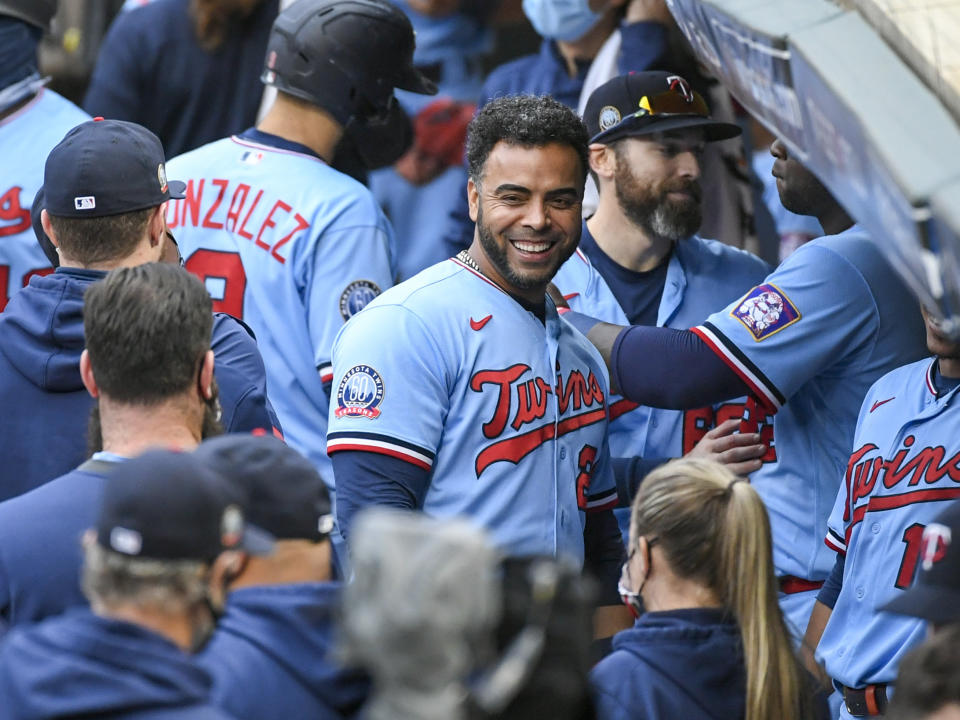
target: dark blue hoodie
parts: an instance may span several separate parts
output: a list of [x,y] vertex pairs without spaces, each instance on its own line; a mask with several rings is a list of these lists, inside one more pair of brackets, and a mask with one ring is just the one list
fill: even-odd
[[209,704],[210,678],[191,658],[165,638],[137,625],[96,616],[84,609],[39,624],[13,630],[0,641],[0,720],[41,720],[69,717],[93,717],[114,720],[229,720],[229,716]]
[[[0,501],[17,496],[78,466],[86,457],[87,422],[93,401],[82,384],[78,362],[84,346],[83,315],[83,295],[89,285],[105,276],[105,272],[61,267],[52,275],[32,278],[28,286],[16,293],[0,316],[0,454]],[[229,432],[280,427],[266,397],[265,369],[254,339],[244,326],[229,316],[217,314],[214,321],[212,341],[225,429]]]
[[216,633],[200,657],[200,664],[214,677],[213,703],[242,720],[261,720],[268,718],[323,720],[354,717],[369,694],[369,682],[361,672],[341,668],[332,657],[334,613],[340,597],[341,584],[333,582],[322,583],[266,586],[237,589],[229,593],[225,616],[220,620]]
[[613,652],[594,667],[591,677],[599,720],[649,720],[683,718],[734,720],[745,716],[746,678],[739,627],[730,614],[722,609],[684,609],[672,611],[646,613],[629,629],[618,633],[613,640]]

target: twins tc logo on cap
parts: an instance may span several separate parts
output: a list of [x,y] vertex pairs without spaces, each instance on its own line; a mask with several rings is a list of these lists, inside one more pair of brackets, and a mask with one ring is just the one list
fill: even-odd
[[756,287],[747,294],[736,308],[731,312],[731,316],[739,320],[751,333],[756,341],[761,341],[792,324],[800,319],[800,313],[786,295],[778,288],[771,284],[764,284]]
[[694,94],[692,89],[685,79],[676,75],[671,75],[666,78],[670,90],[679,92],[689,104],[694,101]]
[[383,399],[384,387],[382,378],[375,369],[367,365],[357,365],[347,371],[340,383],[337,394],[337,400],[338,406],[334,412],[337,418],[348,416],[360,416],[375,420],[381,413],[379,407]]
[[951,541],[951,528],[939,523],[931,523],[924,528],[921,543],[921,558],[923,571],[929,571],[938,562],[944,558]]

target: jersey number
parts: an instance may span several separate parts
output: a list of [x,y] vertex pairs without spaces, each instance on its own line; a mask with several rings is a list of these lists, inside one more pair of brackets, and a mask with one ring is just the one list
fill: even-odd
[[908,589],[912,583],[921,549],[924,525],[916,523],[905,529],[901,540],[906,546],[901,561],[895,585],[899,589]]
[[597,448],[591,445],[587,444],[582,447],[578,457],[578,470],[580,471],[576,479],[576,487],[578,507],[582,510],[587,510],[587,494],[594,470],[597,452]]
[[239,319],[243,318],[244,295],[247,282],[245,271],[239,253],[199,249],[193,253],[185,263],[186,269],[200,278],[204,283],[213,300],[213,311],[226,313]]

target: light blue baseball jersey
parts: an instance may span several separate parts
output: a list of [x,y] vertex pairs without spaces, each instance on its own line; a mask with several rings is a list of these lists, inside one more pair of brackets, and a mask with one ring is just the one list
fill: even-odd
[[895,598],[911,585],[918,562],[923,560],[922,547],[925,525],[934,521],[947,504],[960,497],[960,400],[955,389],[938,398],[932,380],[936,360],[926,359],[887,373],[870,388],[861,408],[849,462],[828,523],[826,546],[846,556],[841,591],[817,649],[817,659],[823,662],[830,677],[846,686],[860,688],[872,683],[893,683],[901,657],[926,637],[926,621],[876,610]]
[[[657,319],[657,326],[687,329],[703,321],[712,312],[739,297],[748,289],[764,279],[770,268],[766,263],[751,254],[716,241],[694,236],[676,244],[669,261]],[[685,455],[712,428],[730,418],[742,416],[743,398],[711,407],[683,411],[648,408],[615,395],[611,399],[610,447],[613,457],[671,458]],[[560,269],[553,280],[573,310],[613,324],[629,325],[628,319],[606,281],[582,251],[578,250]]]
[[180,245],[188,269],[203,279],[214,301],[214,309],[241,318],[254,330],[267,372],[269,396],[283,426],[286,442],[312,460],[332,489],[333,469],[325,451],[329,381],[332,377],[331,350],[335,335],[347,320],[391,283],[392,229],[367,188],[296,145],[253,130],[241,135],[220,140],[178,157],[167,163],[167,176],[187,182],[186,198],[169,204],[167,220]]
[[42,89],[35,97],[18,110],[0,121],[0,154],[2,165],[0,173],[0,312],[16,291],[27,284],[33,275],[44,275],[54,271],[39,245],[31,224],[30,209],[38,190],[42,187],[46,159],[51,149],[60,142],[71,128],[90,119],[88,115],[64,98],[47,89]]
[[548,300],[545,324],[488,279],[454,259],[438,263],[380,296],[343,328],[334,345],[334,390],[329,421],[327,451],[357,450],[386,454],[412,463],[431,472],[421,509],[436,517],[467,516],[489,531],[496,543],[511,555],[552,554],[583,560],[584,511],[606,509],[616,504],[616,490],[609,460],[607,407],[608,379],[601,357],[582,335],[560,317]]
[[[881,255],[873,240],[856,224],[843,233],[814,240],[799,248],[759,285],[693,330],[740,376],[761,402],[744,424],[745,429],[757,428],[764,434],[771,425],[774,452],[750,479],[767,506],[773,531],[774,559],[777,574],[818,581],[827,577],[835,559],[822,541],[849,453],[860,405],[869,386],[886,372],[926,355],[925,333],[917,301]],[[807,606],[794,620],[802,633],[814,599],[811,593]]]

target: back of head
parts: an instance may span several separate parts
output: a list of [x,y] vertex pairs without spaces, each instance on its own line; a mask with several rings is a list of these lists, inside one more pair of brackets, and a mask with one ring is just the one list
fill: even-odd
[[436,87],[412,66],[415,37],[409,20],[403,12],[386,0],[297,0],[277,17],[270,35],[262,81],[280,91],[323,108],[345,127],[353,119],[385,118],[394,101],[393,90],[398,88],[426,94],[436,93]]
[[[889,720],[924,720],[935,717],[944,719],[960,717],[960,625],[954,624],[936,632],[921,645],[904,657],[899,666],[895,692],[885,715]],[[953,712],[948,714],[947,707]]]
[[486,161],[497,142],[524,147],[542,147],[553,143],[570,146],[580,158],[582,173],[585,180],[588,164],[587,132],[583,123],[574,111],[549,96],[518,95],[499,98],[485,105],[472,120],[468,128],[467,149],[466,153],[470,176],[477,185],[481,182]]
[[766,510],[760,497],[745,479],[735,477],[726,467],[709,461],[680,459],[660,467],[646,477],[634,501],[631,516],[631,543],[641,537],[656,538],[675,576],[693,580],[710,589],[726,608],[732,611],[740,626],[747,674],[746,720],[762,720],[773,717],[807,718],[810,714],[808,692],[778,605],[777,587],[773,564],[771,532]]
[[85,294],[84,321],[86,344],[95,378],[102,393],[117,402],[147,405],[156,404],[187,391],[197,380],[204,354],[210,349],[212,322],[212,302],[202,282],[179,267],[156,263],[114,270],[102,281],[91,286]]
[[325,483],[311,462],[298,452],[276,438],[267,436],[258,437],[233,434],[207,440],[199,446],[194,455],[222,477],[226,483],[238,491],[246,515],[250,522],[272,534],[277,540],[304,540],[318,543],[328,538],[333,526],[333,518],[330,498]]

